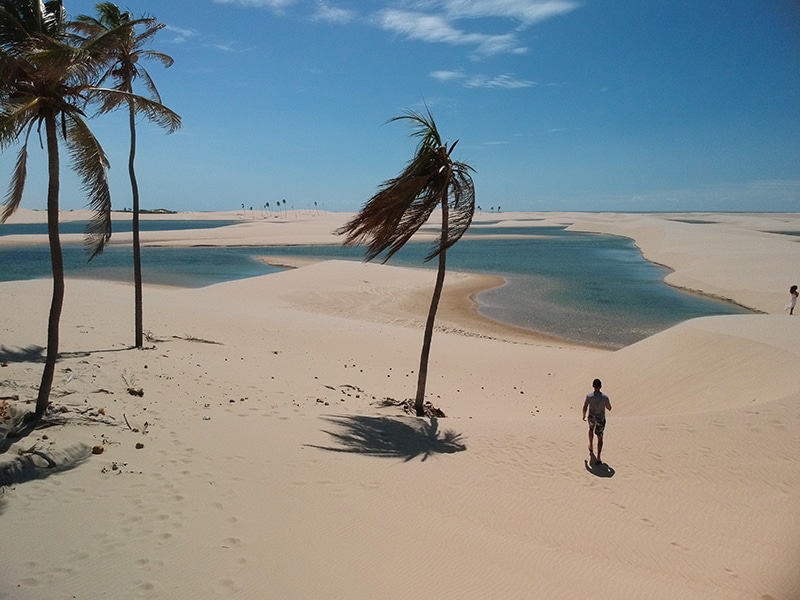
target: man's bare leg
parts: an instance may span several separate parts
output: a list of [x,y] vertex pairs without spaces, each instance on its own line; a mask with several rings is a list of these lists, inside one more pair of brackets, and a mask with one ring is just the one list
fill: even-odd
[[603,436],[598,434],[597,439],[597,445],[598,449],[597,454],[597,463],[602,463],[601,456],[601,454],[603,446]]

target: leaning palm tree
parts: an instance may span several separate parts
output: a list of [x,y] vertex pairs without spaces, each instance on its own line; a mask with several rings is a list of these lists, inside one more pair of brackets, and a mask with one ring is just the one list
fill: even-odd
[[[111,204],[106,171],[109,165],[102,148],[84,120],[84,98],[106,61],[106,49],[102,40],[79,43],[65,32],[65,13],[60,0],[0,0],[0,152],[15,143],[21,143],[0,221],[3,222],[20,206],[27,176],[28,142],[35,129],[48,158],[47,225],[54,285],[48,323],[46,360],[33,417],[35,420],[42,418],[49,403],[59,344],[59,325],[64,296],[63,258],[59,239],[59,132],[72,159],[72,165],[79,175],[94,213],[87,228],[87,248],[90,259],[100,253],[111,234],[110,208]],[[46,138],[41,142],[42,126]]]
[[345,235],[345,244],[367,243],[366,261],[372,260],[385,252],[384,262],[390,259],[428,220],[437,206],[441,206],[442,220],[440,237],[424,260],[438,258],[437,277],[425,327],[414,406],[417,416],[424,416],[424,400],[430,350],[436,314],[445,278],[447,249],[457,242],[468,228],[474,215],[475,199],[474,185],[470,173],[475,170],[465,163],[452,161],[451,154],[458,141],[448,147],[443,143],[430,110],[423,114],[411,110],[389,121],[409,120],[413,128],[412,136],[420,139],[415,155],[400,175],[383,183],[379,190],[355,217],[338,230],[336,234]]
[[[120,107],[128,108],[130,139],[128,169],[132,193],[132,223],[135,303],[135,346],[140,349],[143,345],[143,316],[142,279],[139,218],[140,214],[139,190],[135,172],[136,136],[136,126],[135,119],[137,112],[143,112],[148,119],[172,133],[181,126],[180,117],[162,104],[160,95],[149,73],[140,63],[140,59],[153,59],[168,67],[173,64],[173,59],[167,54],[143,48],[165,24],[156,22],[156,18],[148,17],[133,20],[130,13],[121,11],[118,6],[110,2],[104,2],[96,5],[97,17],[81,15],[69,26],[74,30],[91,38],[109,37],[115,40],[107,69],[91,96],[100,99],[100,112],[105,113]],[[140,79],[149,93],[149,99],[133,95],[133,81]],[[102,89],[102,85],[109,80],[114,83],[111,90]],[[144,28],[139,34],[135,29],[140,25]]]

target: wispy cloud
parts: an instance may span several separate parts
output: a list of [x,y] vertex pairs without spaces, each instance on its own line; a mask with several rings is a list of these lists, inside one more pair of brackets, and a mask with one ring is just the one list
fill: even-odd
[[462,80],[466,76],[462,71],[442,70],[438,70],[430,73],[431,77],[438,80],[442,82],[449,82]]
[[[529,49],[519,41],[519,33],[533,24],[574,11],[581,6],[577,0],[383,0],[384,7],[376,11],[369,20],[373,25],[410,40],[470,47],[474,57],[488,57],[503,54],[525,54]],[[333,24],[345,24],[362,20],[355,10],[341,7],[333,0],[212,0],[218,4],[229,4],[242,6],[267,8],[279,14],[285,14],[289,8],[295,6],[303,10],[308,9],[312,21]],[[510,22],[510,30],[498,33],[496,30],[498,19]]]
[[357,19],[357,13],[351,10],[333,6],[326,2],[317,2],[315,12],[312,16],[313,21],[335,24],[345,24]]
[[568,0],[448,0],[443,3],[445,11],[453,18],[474,18],[501,17],[513,19],[519,21],[523,27],[574,11],[580,6],[580,2]]
[[392,9],[386,9],[378,13],[378,19],[380,24],[384,29],[407,36],[411,39],[433,42],[445,42],[459,44],[472,44],[481,42],[487,37],[480,34],[469,34],[453,27],[445,16]]
[[535,86],[536,82],[517,78],[509,74],[505,74],[493,76],[488,76],[480,74],[473,75],[469,75],[459,70],[441,70],[430,73],[431,77],[444,83],[458,83],[464,87],[469,88],[512,89],[516,89],[527,88]]
[[481,75],[470,77],[465,83],[465,87],[480,88],[491,88],[514,89],[528,88],[534,86],[535,82],[528,80],[521,80],[507,74],[489,77]]
[[198,35],[196,31],[184,29],[169,25],[165,25],[165,30],[173,35],[173,37],[170,41],[173,43],[183,43],[194,37]]
[[[377,12],[377,22],[380,27],[409,39],[435,43],[472,46],[476,55],[487,56],[512,53],[517,54],[527,53],[527,48],[518,40],[518,32],[531,25],[576,10],[581,3],[571,0],[434,0],[414,3],[414,10],[387,8]],[[514,30],[504,33],[489,33],[475,30],[482,25],[481,21],[492,18],[510,19],[516,23]]]
[[297,0],[213,0],[214,3],[221,4],[235,4],[250,7],[263,7],[272,9],[278,12],[281,12],[290,6],[297,3]]
[[496,35],[480,33],[471,33],[453,26],[451,20],[445,15],[416,12],[393,9],[386,9],[377,13],[377,20],[380,27],[386,30],[403,36],[409,39],[435,43],[443,43],[473,46],[477,52],[483,55],[490,55],[507,52],[521,52],[525,50],[519,46],[515,34],[508,34]]
[[242,52],[237,42],[227,42],[221,41],[219,42],[214,42],[207,45],[210,47],[224,52],[235,53]]
[[167,25],[164,30],[173,35],[169,42],[176,44],[183,44],[191,41],[196,45],[198,44],[204,47],[213,48],[225,52],[241,52],[246,51],[241,48],[241,44],[235,41],[217,41],[211,40],[206,36],[202,35],[196,31]]

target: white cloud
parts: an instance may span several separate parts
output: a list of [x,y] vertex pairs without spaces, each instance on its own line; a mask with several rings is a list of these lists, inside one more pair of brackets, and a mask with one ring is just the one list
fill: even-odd
[[210,48],[211,47],[224,52],[236,52],[237,50],[234,43],[230,42],[217,42],[210,44]]
[[[387,8],[376,13],[379,27],[414,40],[436,43],[473,46],[475,54],[482,56],[491,56],[501,54],[524,54],[528,50],[518,42],[517,32],[533,24],[574,11],[581,5],[575,0],[438,0],[426,1],[410,2],[416,9],[410,10]],[[482,25],[482,21],[490,18],[500,18],[515,21],[519,24],[515,31],[500,34],[479,32],[473,29]],[[471,25],[469,29],[455,23],[469,20]]]
[[515,34],[493,35],[478,33],[470,33],[454,27],[446,16],[433,14],[391,9],[386,9],[378,13],[378,22],[382,28],[404,36],[410,39],[436,43],[447,43],[455,45],[470,45],[475,47],[477,52],[482,55],[490,55],[506,52],[514,52],[519,50]]
[[172,43],[183,43],[193,37],[198,36],[197,32],[190,30],[184,29],[169,25],[165,25],[165,30],[173,34]]
[[531,87],[537,84],[533,81],[518,79],[511,75],[505,74],[492,77],[480,74],[476,75],[468,75],[459,70],[439,70],[430,73],[430,77],[444,83],[459,82],[463,87],[470,88],[499,89],[519,89]]
[[581,3],[571,0],[445,0],[444,7],[448,14],[455,18],[474,18],[501,17],[514,19],[519,21],[525,26],[529,25],[571,12],[579,7]]
[[479,44],[476,50],[478,54],[485,56],[491,56],[505,53],[522,54],[527,52],[527,49],[519,46],[516,35],[509,34],[497,35],[487,37],[483,42]]
[[444,16],[391,9],[385,9],[378,14],[380,26],[387,30],[404,35],[410,38],[430,42],[446,42],[458,44],[481,42],[482,36],[475,34],[469,37],[463,32],[453,28]]
[[535,85],[533,81],[517,79],[510,75],[505,74],[500,76],[488,77],[481,75],[474,76],[469,78],[464,82],[464,86],[470,88],[483,88],[506,89],[518,89],[531,87]]
[[444,82],[448,82],[460,80],[464,78],[465,74],[461,71],[438,70],[430,73],[430,77],[438,80]]
[[[519,42],[518,33],[530,25],[571,12],[580,7],[580,2],[576,0],[383,0],[388,6],[375,13],[373,21],[378,27],[411,40],[471,47],[473,57],[487,57],[502,54],[524,54],[529,50]],[[358,15],[355,11],[333,4],[327,0],[212,0],[219,4],[232,4],[249,7],[264,7],[280,14],[292,6],[313,6],[310,17],[313,21],[336,24],[345,24],[357,20]],[[478,30],[487,27],[489,19],[511,21],[512,31],[498,33]],[[491,24],[497,28],[497,21]]]
[[354,20],[358,16],[354,11],[338,7],[332,6],[326,2],[318,2],[315,13],[312,18],[315,21],[336,24],[345,24]]
[[221,4],[236,4],[249,7],[264,7],[273,9],[277,12],[281,12],[285,9],[297,2],[297,0],[212,0],[216,3]]
[[165,30],[174,36],[169,41],[176,44],[182,44],[192,40],[203,45],[205,47],[213,48],[225,52],[238,52],[242,51],[237,42],[221,41],[210,41],[207,36],[202,36],[197,32],[193,30],[179,28],[171,25],[166,25]]

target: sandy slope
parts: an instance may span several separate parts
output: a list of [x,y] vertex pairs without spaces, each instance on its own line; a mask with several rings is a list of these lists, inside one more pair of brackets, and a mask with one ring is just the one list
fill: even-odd
[[[6,488],[0,499],[0,598],[600,598],[793,599],[800,596],[800,467],[798,433],[800,426],[799,318],[778,314],[695,319],[617,352],[571,346],[514,332],[468,315],[464,297],[487,281],[453,273],[433,351],[427,396],[449,416],[435,421],[413,418],[383,401],[413,396],[430,271],[333,261],[273,275],[193,290],[148,287],[145,298],[149,348],[132,351],[132,289],[124,284],[69,280],[62,324],[62,350],[53,397],[69,423],[34,432],[1,456],[6,465],[31,446],[58,461],[80,463],[73,469],[41,479],[30,479],[47,469],[17,469],[28,480]],[[50,289],[47,281],[0,283],[0,396],[20,396],[5,403],[17,411],[36,393]],[[743,268],[740,255],[719,273],[721,252],[709,258],[686,231],[665,244],[684,223],[584,214],[578,227],[615,228],[661,258],[678,245],[693,253],[696,281],[739,282],[724,293],[734,299],[754,282],[789,279],[778,256],[793,246],[762,250],[761,235],[753,238],[751,254],[762,256],[761,269]],[[605,470],[587,465],[585,424],[579,419],[582,399],[593,376],[602,376],[614,405],[606,432]],[[757,231],[761,222],[695,227],[712,249],[734,241],[736,230]],[[758,301],[775,304],[783,298],[777,289]],[[547,219],[578,223],[574,215],[550,215]],[[101,455],[85,455],[94,444],[105,448]]]

